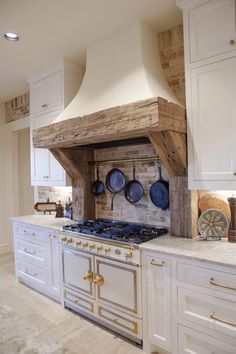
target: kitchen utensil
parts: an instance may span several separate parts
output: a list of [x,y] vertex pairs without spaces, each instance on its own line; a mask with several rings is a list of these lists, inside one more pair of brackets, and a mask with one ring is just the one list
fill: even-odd
[[92,187],[92,193],[96,196],[98,196],[105,192],[105,188],[103,183],[99,178],[99,168],[97,168],[96,173],[97,173],[97,177],[96,181],[93,182]]
[[158,167],[159,175],[159,180],[152,184],[151,188],[150,189],[150,198],[153,204],[158,207],[164,210],[168,209],[169,205],[169,183],[162,178],[162,172],[160,164]]
[[117,168],[113,168],[115,169],[110,170],[107,175],[106,178],[106,185],[108,190],[113,194],[111,202],[111,210],[113,210],[113,202],[115,195],[122,191],[124,189],[125,185],[126,182],[124,173],[119,169]]
[[201,238],[205,240],[217,240],[221,239],[224,235],[228,228],[228,221],[225,215],[220,210],[216,209],[208,209],[203,212],[199,218],[198,223],[198,229],[201,235]]
[[135,165],[133,165],[133,179],[127,183],[126,187],[125,188],[125,197],[129,202],[133,204],[138,202],[142,197],[144,193],[144,189],[142,184],[137,180],[136,181],[135,174],[136,170],[135,169]]
[[58,203],[56,206],[56,213],[55,217],[58,218],[64,217],[64,209],[62,205],[60,199]]
[[221,199],[214,196],[208,194],[200,198],[198,202],[198,206],[201,212],[203,212],[208,209],[217,209],[223,212],[226,217],[227,217],[228,221],[229,224],[231,217],[231,215],[230,208],[227,202]]

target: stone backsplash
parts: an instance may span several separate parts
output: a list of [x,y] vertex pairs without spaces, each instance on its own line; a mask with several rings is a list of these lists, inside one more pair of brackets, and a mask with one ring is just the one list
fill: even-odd
[[[155,161],[146,162],[136,162],[136,178],[144,185],[144,196],[138,203],[134,204],[129,203],[126,199],[123,192],[115,196],[114,201],[114,208],[111,212],[111,202],[112,194],[106,189],[105,194],[95,197],[96,218],[106,218],[150,224],[170,226],[170,211],[168,210],[164,211],[154,205],[151,201],[149,195],[149,190],[152,184],[159,179],[157,164]],[[144,157],[154,157],[156,155],[151,144],[146,144],[140,145],[95,150],[95,161],[122,159]],[[112,163],[108,164],[99,165],[99,178],[105,183],[107,173],[113,168],[117,167],[123,171],[128,181],[133,179],[132,163]],[[162,175],[165,180],[169,180],[169,175],[162,164]]]
[[46,202],[49,197],[49,202],[57,202],[58,204],[59,199],[64,207],[65,203],[66,202],[67,202],[69,197],[72,201],[72,187],[49,187],[37,186],[39,187],[35,187],[35,202]]

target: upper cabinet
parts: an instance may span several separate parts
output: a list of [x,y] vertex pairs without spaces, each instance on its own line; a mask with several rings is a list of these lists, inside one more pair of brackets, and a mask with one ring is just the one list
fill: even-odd
[[[30,87],[30,123],[31,131],[34,129],[51,124],[71,101],[76,93],[82,81],[83,75],[83,70],[64,60],[60,60],[60,61],[46,70],[39,74],[35,75],[29,79]],[[31,184],[34,186],[65,186],[70,185],[70,179],[62,167],[50,152],[46,149],[40,149],[34,148],[31,141]]]
[[[235,55],[236,43],[235,20],[235,0],[212,0],[201,5],[190,9],[188,14],[189,30],[190,59],[191,63],[204,59],[210,58],[226,52],[230,55]],[[213,58],[214,61],[217,58]]]
[[56,71],[49,75],[32,83],[30,87],[30,111],[31,115],[44,114],[56,109],[63,109],[63,90],[62,71]]
[[186,83],[186,95],[188,127],[188,172],[190,189],[227,189],[232,190],[236,189],[236,144],[234,136],[236,132],[236,123],[235,119],[236,113],[235,99],[236,95],[236,56],[235,7],[235,0],[216,0],[206,1],[180,0],[176,3],[183,6],[184,12],[185,69]]

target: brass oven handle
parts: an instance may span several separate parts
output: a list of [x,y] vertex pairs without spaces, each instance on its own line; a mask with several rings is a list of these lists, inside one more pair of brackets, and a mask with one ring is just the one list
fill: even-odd
[[27,250],[27,248],[25,248],[24,250],[24,254],[25,253],[32,255],[35,255],[36,252],[34,251],[30,252],[32,251]]
[[213,285],[220,287],[221,287],[232,290],[236,291],[236,288],[231,286],[226,285],[221,283],[216,282],[214,278],[212,278],[214,277],[210,278],[210,284]]
[[93,272],[89,271],[87,271],[83,277],[84,280],[89,280],[87,281],[93,282]]
[[94,279],[93,278],[93,283],[100,286],[104,284],[104,278],[99,274],[98,273]]
[[161,267],[163,266],[165,262],[164,261],[158,262],[156,262],[153,258],[150,263],[152,265],[158,266]]
[[230,325],[234,327],[236,327],[236,323],[231,322],[220,318],[214,315],[216,314],[213,312],[210,314],[210,318],[223,323],[226,324]]

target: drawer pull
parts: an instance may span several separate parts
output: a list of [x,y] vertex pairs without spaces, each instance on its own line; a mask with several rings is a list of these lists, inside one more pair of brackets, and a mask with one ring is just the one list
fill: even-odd
[[213,312],[210,314],[210,318],[217,321],[221,322],[225,324],[232,325],[230,326],[236,327],[236,323],[231,322],[220,318],[214,315],[216,314]]
[[236,292],[236,288],[231,286],[226,285],[221,283],[216,282],[214,278],[210,278],[210,284],[213,285],[220,287],[227,288],[225,289],[235,290]]
[[25,269],[25,273],[31,276],[36,277],[37,275],[37,273],[32,273],[27,269]]
[[58,238],[56,237],[58,236],[54,235],[49,234],[49,238],[52,240]]
[[158,262],[156,262],[153,258],[151,262],[149,263],[152,265],[153,265],[161,267],[164,265],[164,261]]
[[37,253],[34,251],[30,251],[26,248],[25,247],[24,252],[31,255],[35,255]]

